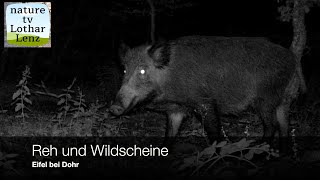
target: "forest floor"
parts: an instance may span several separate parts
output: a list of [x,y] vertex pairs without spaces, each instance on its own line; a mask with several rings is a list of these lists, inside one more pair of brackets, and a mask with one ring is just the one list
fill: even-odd
[[[37,103],[37,99],[33,99],[33,103],[30,107],[30,111],[26,111],[29,117],[17,117],[17,115],[22,115],[20,111],[15,112],[14,108],[15,104],[7,105],[5,104],[0,107],[0,137],[159,137],[164,138],[166,129],[166,118],[164,115],[142,109],[135,110],[130,114],[120,117],[112,117],[108,111],[108,104],[91,103],[83,112],[75,116],[76,111],[66,114],[66,116],[62,113],[61,117],[57,118],[60,112],[56,106],[56,102],[49,98],[50,103],[46,103],[46,100]],[[297,137],[318,137],[319,142],[314,142],[307,144],[303,140],[297,143],[297,149],[302,151],[306,146],[310,149],[316,149],[316,156],[320,157],[320,145],[320,128],[320,111],[319,104],[307,107],[293,108],[290,113],[290,128],[294,130],[289,138],[292,140],[292,136]],[[256,115],[248,112],[245,117],[228,117],[222,119],[223,133],[228,144],[219,145],[221,148],[240,143],[242,138],[257,140],[262,137],[263,131],[262,123]],[[177,142],[175,148],[189,153],[190,156],[194,156],[194,153],[206,151],[205,147],[210,147],[207,140],[203,127],[200,122],[193,118],[183,123],[183,124],[177,137],[183,137],[184,141]],[[320,158],[316,159],[313,154],[307,161],[320,161]],[[10,95],[3,88],[2,93],[6,96]],[[250,142],[243,148],[249,148]],[[229,137],[237,137],[230,141]],[[305,154],[299,157],[304,158]],[[251,147],[257,147],[255,144]],[[259,148],[266,146],[257,146]]]

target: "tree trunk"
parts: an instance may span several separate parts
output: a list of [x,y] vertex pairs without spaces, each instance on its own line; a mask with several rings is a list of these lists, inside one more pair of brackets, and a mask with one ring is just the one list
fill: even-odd
[[301,88],[302,92],[306,92],[306,86],[303,75],[301,65],[301,59],[303,55],[303,52],[305,48],[306,44],[306,38],[305,17],[305,11],[304,7],[305,5],[305,1],[301,0],[294,0],[294,4],[292,16],[293,34],[293,40],[290,47],[291,51],[295,54],[298,67],[297,68],[298,73],[300,80]]
[[151,9],[150,13],[151,15],[151,32],[150,32],[152,44],[155,43],[155,39],[156,41],[155,36],[155,16],[156,14],[154,5],[152,0],[148,0],[149,5]]

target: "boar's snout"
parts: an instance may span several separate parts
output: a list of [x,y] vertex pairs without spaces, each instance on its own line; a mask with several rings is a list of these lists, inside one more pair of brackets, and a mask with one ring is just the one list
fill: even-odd
[[115,101],[108,110],[114,115],[118,116],[124,114],[129,111],[136,105],[138,100],[136,91],[128,86],[129,85],[123,85],[116,96]]
[[118,116],[122,114],[123,114],[124,110],[124,108],[118,105],[112,105],[110,108],[110,112],[115,115]]

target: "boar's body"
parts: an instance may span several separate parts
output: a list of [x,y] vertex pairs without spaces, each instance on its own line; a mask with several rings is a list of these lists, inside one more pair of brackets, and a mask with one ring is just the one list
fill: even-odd
[[205,129],[211,141],[220,136],[220,127],[219,114],[236,114],[245,110],[250,106],[256,109],[264,124],[264,137],[273,137],[275,130],[279,128],[281,136],[288,136],[288,122],[286,118],[291,101],[296,97],[300,84],[296,71],[296,62],[291,51],[261,38],[236,38],[218,37],[190,36],[152,46],[142,46],[128,50],[122,58],[127,71],[122,85],[115,102],[110,111],[117,115],[124,113],[139,102],[143,102],[147,99],[155,104],[159,104],[168,116],[168,125],[167,136],[175,136],[183,119],[187,117],[196,110],[202,115]]

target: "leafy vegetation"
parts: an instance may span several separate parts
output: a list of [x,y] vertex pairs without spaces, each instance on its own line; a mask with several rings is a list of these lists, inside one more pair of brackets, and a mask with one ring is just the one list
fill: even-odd
[[31,111],[28,109],[26,104],[28,104],[32,105],[32,101],[27,97],[31,95],[30,92],[30,90],[27,85],[28,83],[28,79],[31,78],[30,73],[30,69],[27,65],[25,69],[22,73],[22,78],[17,85],[18,89],[12,96],[13,104],[17,105],[15,107],[15,112],[21,112],[20,115],[15,116],[18,118],[22,118],[23,119],[23,123],[25,122],[25,118],[29,118],[28,114],[24,111],[27,110]]
[[207,174],[209,170],[211,174],[217,175],[221,173],[225,170],[233,167],[238,169],[245,168],[250,169],[251,173],[256,172],[260,167],[254,163],[253,160],[255,154],[259,154],[266,153],[266,159],[268,160],[272,157],[277,157],[280,155],[276,152],[270,150],[270,146],[265,143],[256,145],[252,145],[255,140],[248,140],[244,138],[239,141],[232,143],[228,143],[227,141],[223,141],[219,143],[215,142],[210,146],[192,156],[183,159],[183,163],[180,165],[179,170],[181,171],[191,167],[191,175],[202,175]]
[[0,151],[0,173],[2,169],[3,170],[7,170],[15,172],[13,173],[19,174],[19,172],[13,167],[16,161],[13,159],[19,155],[17,154],[7,154],[3,152]]

